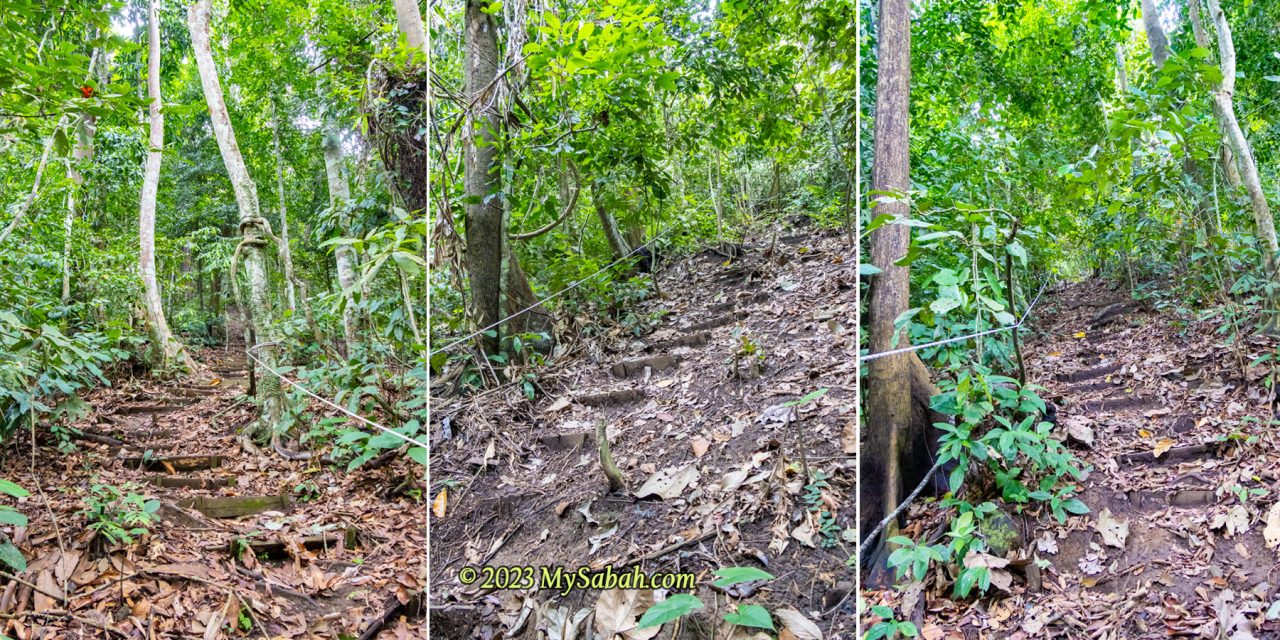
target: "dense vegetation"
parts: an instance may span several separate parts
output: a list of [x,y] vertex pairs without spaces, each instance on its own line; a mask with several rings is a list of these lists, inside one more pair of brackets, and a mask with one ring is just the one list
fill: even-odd
[[[1275,332],[1277,243],[1269,205],[1280,169],[1276,101],[1280,88],[1273,34],[1278,9],[1273,3],[1191,0],[990,2],[982,0],[939,0],[908,9],[905,2],[862,2],[861,142],[867,204],[862,217],[865,353],[964,336],[1015,323],[1045,284],[1096,277],[1120,282],[1122,292],[1188,319],[1227,318],[1228,343],[1245,334]],[[1037,390],[1018,381],[1021,362],[1009,331],[864,364],[866,403],[862,532],[865,537],[911,492],[936,460],[950,475],[949,487],[991,483],[995,492],[945,502],[951,523],[946,545],[895,537],[896,521],[890,518],[877,552],[863,559],[875,582],[888,583],[887,567],[900,578],[923,579],[930,568],[949,564],[956,598],[988,589],[988,569],[964,561],[967,554],[985,549],[979,527],[997,511],[1042,505],[1059,517],[1089,508],[1073,498],[1080,466],[1050,430]],[[914,395],[918,418],[891,418],[896,397],[908,404]],[[872,630],[877,637],[910,630],[889,619]],[[875,163],[896,163],[895,143],[904,148],[900,176]],[[910,44],[885,34],[909,28]],[[918,357],[939,381],[932,387]],[[897,82],[909,71],[909,95]]]
[[[677,3],[613,0],[606,2],[495,3],[445,2],[431,19],[434,103],[430,144],[434,193],[432,365],[444,393],[521,376],[502,367],[548,356],[556,339],[601,328],[571,321],[580,312],[608,319],[638,333],[654,321],[629,312],[634,302],[653,293],[653,283],[643,272],[673,253],[701,244],[741,242],[747,231],[783,221],[852,228],[854,77],[851,6],[848,1]],[[545,307],[539,306],[495,327],[491,325],[575,284],[579,285]],[[458,338],[483,328],[479,343]]]

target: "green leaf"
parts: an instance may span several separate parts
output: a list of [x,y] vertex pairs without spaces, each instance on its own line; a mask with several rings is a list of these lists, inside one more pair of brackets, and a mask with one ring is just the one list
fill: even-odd
[[641,629],[659,626],[688,614],[693,611],[704,608],[702,601],[692,594],[677,594],[655,604],[646,611],[639,621],[636,628]]
[[10,542],[0,543],[0,561],[12,568],[18,572],[24,572],[27,568],[26,559],[20,550]]
[[1063,508],[1068,512],[1079,515],[1087,514],[1091,511],[1080,499],[1073,498],[1063,503]]
[[27,516],[15,510],[6,507],[0,509],[0,524],[4,524],[18,526],[25,526],[29,523]]
[[655,84],[660,88],[667,91],[676,91],[677,87],[675,81],[679,74],[675,72],[664,72],[655,79]]
[[744,627],[761,628],[771,630],[775,629],[771,616],[765,608],[759,605],[751,604],[741,604],[735,612],[724,615],[724,619],[733,624]]
[[715,571],[714,575],[720,578],[711,583],[715,586],[722,588],[737,584],[759,580],[771,580],[776,577],[771,574],[758,568],[750,567],[727,567]]
[[859,265],[859,276],[869,276],[878,274],[882,272],[881,269],[871,264],[863,263]]
[[414,461],[425,466],[427,463],[427,450],[422,447],[412,447],[407,452],[407,456]]
[[15,483],[7,480],[0,479],[0,491],[11,496],[19,498],[28,497],[30,493]]

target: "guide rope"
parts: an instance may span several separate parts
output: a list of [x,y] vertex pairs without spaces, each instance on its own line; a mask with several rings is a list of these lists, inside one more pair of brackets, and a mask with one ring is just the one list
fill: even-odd
[[911,352],[925,348],[963,341],[1011,330],[1016,330],[1022,327],[1034,308],[1052,277],[1047,275],[1036,296],[1031,304],[1016,323],[968,335],[957,337],[875,353],[858,356],[858,362],[865,362],[893,355]]
[[333,402],[318,395],[270,367],[255,355],[254,351],[261,348],[278,345],[277,341],[256,344],[246,350],[247,356],[269,373],[279,378],[288,385],[298,389],[312,398],[364,424],[386,433],[392,434],[408,443],[418,447],[427,448],[426,443],[397,432],[389,428],[360,416]]
[[525,308],[447,344],[439,349],[430,352],[428,356],[434,356],[448,351],[457,346],[468,342],[472,339],[514,318],[530,311],[589,281],[635,255],[642,249],[650,245],[665,235],[675,227],[674,222],[646,242],[632,249],[629,253],[591,274],[575,282],[555,293]]

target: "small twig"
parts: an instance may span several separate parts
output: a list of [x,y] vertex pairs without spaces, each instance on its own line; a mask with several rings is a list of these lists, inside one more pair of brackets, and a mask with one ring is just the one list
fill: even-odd
[[55,595],[39,587],[32,583],[4,571],[0,571],[0,577],[4,577],[17,583],[28,587],[41,594],[60,602],[65,606],[67,605],[67,597]]
[[937,471],[947,459],[940,456],[914,490],[898,506],[895,510],[886,517],[876,526],[859,547],[859,561],[867,555],[872,543],[888,524],[896,519],[924,489],[930,482]]

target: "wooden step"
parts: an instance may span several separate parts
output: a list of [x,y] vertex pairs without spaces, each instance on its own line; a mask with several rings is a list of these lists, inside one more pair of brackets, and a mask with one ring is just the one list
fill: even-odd
[[269,511],[282,511],[288,509],[291,503],[290,495],[285,494],[279,495],[255,496],[211,497],[202,497],[179,500],[178,505],[184,508],[192,508],[211,518],[234,518],[257,514]]
[[[338,548],[355,549],[358,543],[358,530],[354,527],[348,527],[344,530],[309,536],[302,538],[302,545],[305,549],[313,551],[321,551]],[[289,542],[282,540],[256,540],[234,539],[228,543],[227,547],[234,556],[246,546],[256,556],[276,560],[288,558]]]
[[152,471],[192,471],[208,469],[219,467],[224,459],[222,455],[189,455],[187,456],[156,456],[148,457],[142,456],[126,457],[121,459],[125,468]]
[[599,393],[582,395],[574,397],[574,402],[587,406],[594,407],[614,406],[642,400],[645,396],[643,389],[624,389]]
[[129,415],[152,414],[158,414],[174,412],[185,408],[195,403],[193,402],[184,402],[182,403],[172,403],[136,405],[132,405],[119,407],[114,411],[114,415],[128,416]]
[[1068,382],[1072,383],[1081,382],[1105,376],[1120,371],[1124,366],[1119,363],[1113,363],[1107,365],[1073,372],[1056,374],[1054,379],[1060,382]]
[[236,478],[230,476],[210,478],[197,478],[182,476],[165,476],[148,477],[148,482],[156,486],[171,488],[211,489],[236,485]]
[[698,347],[706,345],[710,340],[710,331],[699,331],[671,339],[648,344],[644,347],[644,351],[648,352],[659,351],[665,351],[680,347]]
[[691,332],[707,330],[720,327],[734,322],[740,319],[746,318],[749,314],[745,309],[740,311],[712,318],[689,326],[687,330]]
[[681,360],[678,356],[670,355],[664,355],[619,362],[612,365],[611,371],[615,377],[625,378],[641,374],[647,369],[657,372],[676,368]]

